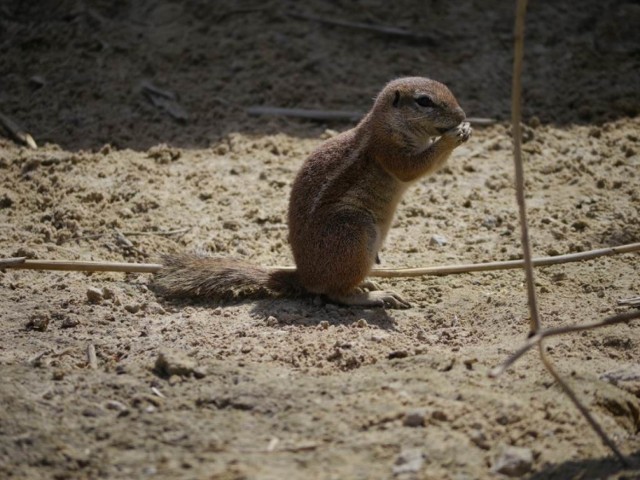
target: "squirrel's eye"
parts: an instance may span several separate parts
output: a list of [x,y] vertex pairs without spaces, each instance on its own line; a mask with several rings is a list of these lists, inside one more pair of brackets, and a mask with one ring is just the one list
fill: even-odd
[[434,107],[436,106],[434,102],[432,101],[430,97],[426,96],[420,96],[415,99],[415,102],[419,105],[423,107]]

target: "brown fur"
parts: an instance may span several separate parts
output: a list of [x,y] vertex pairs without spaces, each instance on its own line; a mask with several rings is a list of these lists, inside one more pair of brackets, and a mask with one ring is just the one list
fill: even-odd
[[[465,116],[451,92],[442,84],[426,78],[412,77],[391,81],[377,97],[370,112],[356,127],[329,140],[318,147],[302,166],[293,184],[289,206],[289,239],[296,265],[296,272],[268,271],[236,260],[218,259],[185,255],[167,257],[164,268],[157,277],[157,283],[163,292],[175,296],[243,297],[248,296],[290,296],[306,292],[326,295],[336,302],[359,305],[409,306],[400,297],[389,292],[363,292],[358,288],[370,271],[387,233],[398,202],[409,184],[443,165],[454,148],[467,139],[470,134],[469,124],[461,124]],[[427,107],[418,104],[417,99],[426,96],[429,100]],[[432,143],[431,139],[438,136],[438,140]]]
[[295,296],[304,293],[297,280],[296,272],[280,271],[270,271],[236,259],[216,258],[195,254],[181,254],[163,256],[163,268],[156,279],[156,285],[160,292],[170,297],[203,297],[225,299]]

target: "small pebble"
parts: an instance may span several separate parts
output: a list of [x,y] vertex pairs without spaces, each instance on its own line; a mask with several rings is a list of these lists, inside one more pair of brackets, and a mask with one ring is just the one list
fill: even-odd
[[511,446],[505,446],[494,461],[492,472],[499,473],[512,477],[518,477],[527,473],[531,470],[533,463],[533,454],[531,450],[526,448]]
[[82,411],[82,415],[86,417],[93,417],[91,418],[99,417],[104,415],[104,411],[100,408],[96,406],[92,406],[94,407],[88,407],[86,408]]
[[151,302],[146,306],[145,311],[151,314],[156,314],[163,315],[167,312],[166,311],[159,303],[155,302]]
[[484,450],[490,450],[490,445],[488,441],[487,437],[483,431],[478,429],[474,429],[469,435],[470,440],[478,447]]
[[45,86],[46,85],[46,81],[44,77],[40,75],[34,75],[29,78],[29,84],[34,87],[36,88],[40,88]]
[[442,410],[434,410],[431,415],[432,418],[436,420],[444,422],[448,421],[448,417],[446,413]]
[[406,413],[403,419],[403,426],[412,427],[412,428],[421,427],[425,426],[425,410],[414,410]]
[[409,355],[408,351],[404,350],[395,350],[397,351],[393,351],[388,354],[388,359],[392,359],[405,358],[409,356]]
[[134,314],[141,310],[141,305],[137,303],[133,303],[133,304],[126,305],[125,304],[124,309],[130,313]]
[[495,228],[498,224],[498,221],[496,217],[489,215],[490,216],[486,216],[482,223],[482,225],[486,228],[490,230]]
[[68,316],[63,319],[61,326],[63,328],[73,328],[79,325],[80,323],[79,319],[74,317],[68,317]]
[[394,463],[392,470],[394,476],[396,476],[407,473],[415,473],[420,471],[424,464],[426,456],[424,452],[420,449],[405,449],[399,454]]
[[106,409],[120,412],[128,410],[127,406],[121,402],[114,400],[108,400],[104,405]]
[[463,360],[463,363],[467,369],[467,370],[471,370],[473,369],[473,365],[478,362],[478,359],[476,357],[472,357],[474,358],[471,358]]
[[32,330],[41,331],[46,331],[50,322],[51,318],[49,314],[41,312],[37,312],[32,315],[31,316],[26,324],[26,328]]
[[431,236],[429,244],[433,246],[437,246],[441,247],[444,246],[448,244],[448,242],[447,238],[443,236],[438,234],[435,234]]
[[189,357],[184,352],[164,350],[159,353],[155,363],[155,371],[160,375],[169,378],[174,375],[184,377],[192,375],[197,367],[196,361]]
[[197,367],[193,369],[193,374],[196,379],[200,379],[204,378],[207,374],[207,372],[206,368],[201,366],[197,366]]

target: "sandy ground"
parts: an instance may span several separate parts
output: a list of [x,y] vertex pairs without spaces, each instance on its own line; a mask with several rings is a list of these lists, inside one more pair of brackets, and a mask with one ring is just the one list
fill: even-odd
[[[640,479],[640,321],[547,341],[549,356],[633,465],[626,469],[618,465],[531,352],[497,381],[486,374],[525,341],[528,319],[522,271],[513,271],[382,281],[414,303],[410,311],[343,308],[316,299],[245,301],[237,303],[171,302],[154,295],[149,274],[4,271],[0,273],[0,472],[2,478],[192,478],[196,479],[373,478],[482,479],[508,475],[537,479]],[[33,151],[0,136],[0,257],[156,262],[162,253],[193,250],[244,258],[261,265],[291,265],[286,232],[287,198],[292,179],[308,153],[324,139],[354,124],[247,116],[244,109],[253,105],[365,111],[384,82],[401,75],[427,75],[448,84],[469,116],[497,118],[497,125],[476,128],[470,142],[456,150],[446,169],[414,186],[403,200],[381,256],[383,267],[415,267],[520,258],[520,248],[508,127],[513,9],[511,2],[268,1],[259,3],[96,0],[27,2],[7,0],[0,7],[0,111],[21,124],[40,145]],[[640,240],[639,6],[632,2],[564,1],[531,3],[527,21],[525,72],[526,168],[531,234],[536,255],[554,255],[628,243]],[[537,269],[540,309],[546,327],[590,321],[628,310],[616,302],[640,294],[640,265],[637,253]],[[308,21],[290,13],[398,26],[423,35],[408,39]],[[171,98],[143,93],[149,84],[176,95]],[[444,236],[446,245],[433,244],[433,235]]]

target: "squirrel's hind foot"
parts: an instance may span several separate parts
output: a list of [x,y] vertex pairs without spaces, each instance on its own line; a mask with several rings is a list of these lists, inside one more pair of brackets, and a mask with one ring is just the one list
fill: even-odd
[[384,307],[396,309],[405,309],[412,306],[399,295],[393,292],[387,291],[371,291],[367,292],[357,292],[346,295],[331,295],[327,297],[330,301],[348,306],[369,307]]

